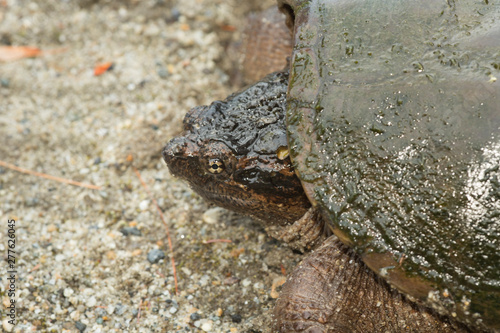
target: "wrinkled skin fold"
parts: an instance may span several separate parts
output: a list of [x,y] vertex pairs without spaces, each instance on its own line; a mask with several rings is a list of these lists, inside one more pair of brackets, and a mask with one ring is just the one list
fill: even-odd
[[311,333],[330,332],[360,332],[420,332],[437,333],[454,332],[461,333],[470,331],[464,326],[437,315],[430,310],[419,306],[406,300],[400,293],[394,291],[371,271],[366,266],[355,253],[336,238],[332,236],[302,262],[289,276],[275,307],[276,327],[281,332],[307,332]]

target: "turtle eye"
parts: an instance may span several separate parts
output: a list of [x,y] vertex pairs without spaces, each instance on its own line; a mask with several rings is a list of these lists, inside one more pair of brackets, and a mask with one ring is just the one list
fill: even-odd
[[224,163],[219,159],[210,159],[208,162],[208,171],[213,174],[218,174],[222,172],[225,168]]

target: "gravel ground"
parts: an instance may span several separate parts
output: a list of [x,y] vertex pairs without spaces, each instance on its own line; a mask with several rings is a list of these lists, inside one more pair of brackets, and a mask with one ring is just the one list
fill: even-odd
[[[0,250],[3,260],[0,268],[1,328],[8,332],[268,332],[273,300],[270,286],[298,263],[302,257],[269,238],[257,222],[208,205],[184,184],[170,175],[160,155],[163,145],[180,131],[183,115],[192,107],[226,97],[234,88],[227,53],[229,41],[238,38],[245,13],[267,5],[273,1],[242,2],[235,0],[146,0],[140,1],[0,0],[0,45],[30,45],[48,52],[44,56],[0,64],[0,160],[31,170],[99,186],[100,190],[70,185],[0,167]],[[15,219],[17,279],[15,283],[17,324],[13,327],[7,322],[6,307],[10,304],[7,258],[7,221]],[[166,229],[150,197],[157,200],[171,235],[177,268],[178,290],[176,294]],[[113,61],[113,69],[99,76],[93,76],[94,66]],[[150,190],[150,196],[133,169],[138,170]],[[231,243],[205,243],[213,239],[230,239]]]

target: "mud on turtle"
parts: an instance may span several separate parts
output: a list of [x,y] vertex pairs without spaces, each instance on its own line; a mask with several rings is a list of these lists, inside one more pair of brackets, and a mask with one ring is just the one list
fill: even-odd
[[500,331],[500,81],[500,5],[491,1],[441,1],[436,0],[406,1],[279,0],[278,5],[286,15],[295,40],[289,71],[272,74],[244,91],[212,104],[190,110],[184,121],[185,133],[167,144],[162,154],[173,174],[188,180],[195,191],[216,204],[262,219],[270,234],[298,249],[316,249],[290,276],[275,309],[276,329],[283,332],[437,332]]

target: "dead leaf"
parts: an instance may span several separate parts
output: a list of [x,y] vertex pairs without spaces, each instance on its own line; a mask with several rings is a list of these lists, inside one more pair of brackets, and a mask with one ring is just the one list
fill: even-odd
[[286,275],[286,270],[284,266],[283,265],[282,263],[281,265],[281,272],[285,277]]
[[43,51],[36,47],[24,46],[0,46],[0,61],[8,62],[9,61],[13,61],[25,58],[34,57],[42,55]]
[[232,32],[236,31],[237,30],[236,26],[230,25],[222,25],[220,26],[223,31]]
[[104,62],[106,63],[98,64],[94,69],[94,75],[97,76],[101,75],[112,68],[113,64],[112,62]]

